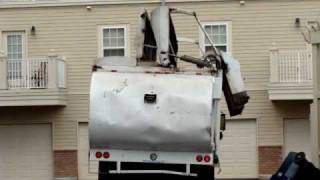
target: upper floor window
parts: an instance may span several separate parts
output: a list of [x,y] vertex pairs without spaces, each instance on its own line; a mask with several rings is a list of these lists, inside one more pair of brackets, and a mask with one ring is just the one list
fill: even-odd
[[2,45],[4,48],[4,52],[5,50],[8,60],[8,67],[7,72],[8,70],[8,76],[9,80],[21,79],[22,77],[23,66],[25,66],[26,65],[22,63],[22,61],[26,56],[26,36],[24,31],[15,31],[9,32],[2,32]]
[[127,56],[127,30],[126,26],[106,26],[102,28],[102,55],[103,57],[114,56]]
[[[222,51],[225,52],[230,52],[231,47],[230,49],[229,38],[229,28],[227,23],[207,23],[209,24],[204,24],[203,26],[205,30],[206,31],[216,47]],[[212,48],[209,40],[203,34],[203,49],[207,52],[211,50],[212,50]]]
[[4,49],[6,52],[7,56],[9,60],[22,60],[22,59],[25,55],[25,34],[24,32],[20,32],[16,31],[18,32],[4,32],[3,35],[3,43]]

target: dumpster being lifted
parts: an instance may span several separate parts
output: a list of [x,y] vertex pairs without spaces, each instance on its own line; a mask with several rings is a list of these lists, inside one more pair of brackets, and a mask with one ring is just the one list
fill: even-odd
[[[163,4],[151,12],[151,18],[147,12],[140,14],[140,24],[137,37],[137,58],[123,57],[107,57],[102,59],[94,65],[91,84],[90,99],[90,113],[89,132],[90,148],[89,159],[90,163],[99,163],[99,180],[110,179],[120,176],[134,177],[138,175],[148,176],[155,175],[190,177],[202,179],[214,179],[214,167],[219,165],[219,142],[224,131],[225,115],[220,112],[220,102],[223,92],[227,103],[230,115],[233,116],[241,114],[249,98],[245,90],[238,61],[218,50],[202,26],[195,12],[190,12],[169,7]],[[184,55],[178,55],[179,43],[181,38],[177,38],[171,14],[182,14],[194,17],[198,25],[212,46],[212,51],[204,53],[202,57],[198,58]],[[194,64],[197,68],[189,69],[179,67],[179,60]],[[189,42],[197,44],[197,42],[189,40]]]

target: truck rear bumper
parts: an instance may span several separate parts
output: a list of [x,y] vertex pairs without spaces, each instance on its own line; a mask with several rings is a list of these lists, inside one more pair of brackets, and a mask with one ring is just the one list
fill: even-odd
[[89,158],[91,162],[98,162],[102,161],[109,162],[126,162],[149,163],[173,164],[186,164],[207,165],[213,165],[213,157],[212,153],[200,152],[175,152],[153,151],[143,151],[121,150],[97,149],[92,149],[89,154]]
[[[114,176],[140,176],[147,177],[151,176],[188,177],[197,177],[201,174],[209,174],[208,177],[212,177],[214,169],[213,164],[212,155],[211,153],[195,152],[177,152],[143,151],[114,150],[101,149],[92,149],[89,154],[90,158],[90,164],[98,165],[98,169],[99,176],[103,177]],[[103,178],[100,180],[104,180]]]
[[207,165],[193,165],[173,164],[169,164],[147,163],[123,163],[121,166],[122,170],[120,171],[115,170],[116,166],[114,162],[105,162],[101,161],[99,164],[99,180],[105,180],[123,178],[133,178],[137,177],[142,178],[162,177],[168,178],[172,177],[176,179],[199,179],[203,180],[210,179],[214,179],[214,167]]

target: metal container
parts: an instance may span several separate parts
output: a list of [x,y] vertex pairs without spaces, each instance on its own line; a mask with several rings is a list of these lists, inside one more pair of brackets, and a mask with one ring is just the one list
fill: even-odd
[[198,76],[196,75],[174,74],[123,73],[109,72],[94,72],[92,78],[90,104],[90,116],[89,127],[90,149],[97,149],[140,150],[157,151],[182,152],[210,152],[212,148],[210,143],[211,138],[213,86],[214,82],[214,77],[207,75]]

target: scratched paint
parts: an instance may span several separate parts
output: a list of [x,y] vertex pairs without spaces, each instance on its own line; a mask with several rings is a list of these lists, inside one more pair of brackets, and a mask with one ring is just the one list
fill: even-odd
[[[90,103],[90,119],[89,128],[90,144],[91,148],[103,148],[129,150],[147,150],[170,151],[203,152],[211,152],[210,139],[211,125],[213,76],[196,76],[177,74],[163,74],[127,73],[94,72],[92,80]],[[144,98],[144,94],[156,94],[157,98],[156,103],[152,104],[145,103]]]

